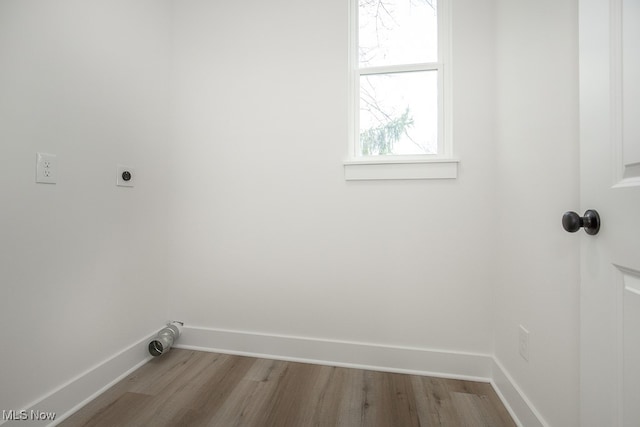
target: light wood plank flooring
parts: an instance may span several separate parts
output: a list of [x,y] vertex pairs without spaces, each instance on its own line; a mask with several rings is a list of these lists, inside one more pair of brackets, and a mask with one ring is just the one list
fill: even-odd
[[98,397],[59,425],[64,427],[79,426],[260,426],[296,427],[315,426],[439,426],[462,427],[488,426],[495,427],[515,425],[490,384],[324,366],[176,349],[171,349],[168,353],[149,362]]

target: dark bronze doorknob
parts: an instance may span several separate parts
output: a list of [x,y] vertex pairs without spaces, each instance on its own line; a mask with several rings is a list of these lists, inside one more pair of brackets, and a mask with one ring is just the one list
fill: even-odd
[[577,232],[582,226],[588,235],[594,235],[598,233],[600,228],[600,217],[596,210],[587,210],[582,218],[574,211],[565,212],[562,218],[562,224],[564,229],[568,232]]

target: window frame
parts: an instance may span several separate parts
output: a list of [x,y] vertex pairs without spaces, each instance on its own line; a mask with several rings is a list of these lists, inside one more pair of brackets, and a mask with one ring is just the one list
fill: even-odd
[[[451,115],[451,16],[450,12],[451,0],[438,0],[437,12],[438,28],[438,62],[359,68],[358,24],[359,8],[359,0],[348,0],[349,10],[349,47],[348,51],[349,87],[349,122],[348,155],[344,163],[346,180],[392,179],[440,179],[457,178],[458,160],[453,157]],[[418,155],[385,155],[363,156],[359,154],[360,76],[412,72],[436,71],[438,84],[438,153]]]

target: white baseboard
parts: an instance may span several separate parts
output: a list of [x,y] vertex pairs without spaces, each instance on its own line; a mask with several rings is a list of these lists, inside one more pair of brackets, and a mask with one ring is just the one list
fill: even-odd
[[24,408],[26,417],[30,417],[33,411],[40,413],[54,412],[56,416],[54,421],[12,420],[0,423],[1,427],[26,426],[55,426],[116,383],[147,362],[153,357],[148,354],[148,342],[157,332],[147,336],[123,350],[69,381],[48,394],[28,405]]
[[225,330],[197,327],[185,327],[175,347],[180,348],[300,362],[345,367],[433,376],[486,382],[490,382],[491,376],[492,359],[490,355],[382,345],[358,342],[329,340],[293,336],[273,335],[249,332]]
[[358,342],[317,339],[305,337],[289,336],[197,327],[185,327],[175,347],[196,350],[326,365],[458,379],[486,382],[491,384],[517,425],[521,427],[549,427],[546,422],[520,389],[499,361],[492,355],[392,346]]
[[492,378],[491,384],[516,423],[520,427],[549,427],[549,425],[518,386],[497,358],[493,357]]
[[[548,425],[498,360],[492,355],[385,345],[359,342],[331,340],[196,327],[184,327],[182,334],[174,347],[186,349],[344,367],[486,382],[491,384],[518,426],[533,427],[548,427]],[[116,383],[153,358],[148,354],[147,343],[156,333],[152,333],[26,407],[25,411],[53,412],[57,414],[55,421],[14,421],[0,422],[3,427],[24,426],[55,426]]]

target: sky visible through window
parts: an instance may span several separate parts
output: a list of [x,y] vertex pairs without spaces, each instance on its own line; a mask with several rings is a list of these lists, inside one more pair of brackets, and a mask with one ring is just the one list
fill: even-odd
[[[438,80],[437,71],[397,72],[360,76],[360,155],[375,155],[436,154],[438,145]],[[359,0],[358,51],[360,68],[428,63],[437,62],[437,13],[435,0]]]

